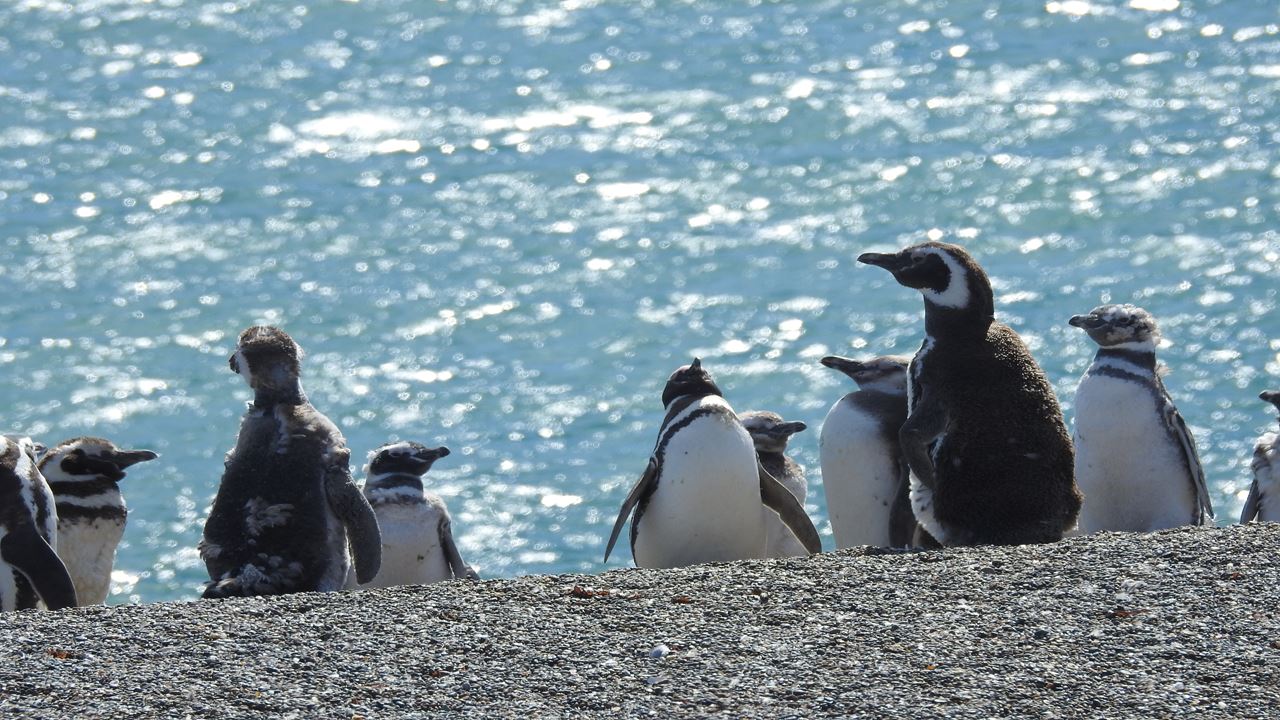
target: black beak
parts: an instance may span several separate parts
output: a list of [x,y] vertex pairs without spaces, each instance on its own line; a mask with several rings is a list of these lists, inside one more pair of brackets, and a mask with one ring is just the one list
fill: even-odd
[[1086,330],[1099,328],[1105,324],[1105,321],[1098,317],[1091,314],[1089,315],[1076,315],[1071,317],[1068,324],[1074,327],[1081,328]]
[[1280,391],[1274,390],[1261,392],[1258,398],[1271,403],[1280,409]]
[[418,453],[417,456],[421,460],[434,462],[434,461],[447,456],[452,453],[446,446],[441,446],[436,448],[428,448]]
[[892,273],[896,273],[905,268],[910,262],[910,257],[902,253],[864,253],[857,258],[858,262],[882,268]]
[[690,366],[690,370],[701,370],[701,361],[699,357],[695,357],[692,362]]
[[114,453],[110,460],[113,464],[122,469],[126,468],[138,463],[153,460],[158,457],[157,453],[149,450],[134,450],[130,451],[121,451]]
[[235,354],[233,353],[229,358],[228,362],[230,368],[233,373],[239,374],[240,372]]
[[788,437],[802,431],[806,430],[807,426],[804,422],[798,421],[780,423],[772,428],[772,433],[776,435]]
[[819,361],[822,365],[828,368],[835,369],[852,378],[857,373],[863,370],[863,363],[852,359],[840,356],[825,356]]

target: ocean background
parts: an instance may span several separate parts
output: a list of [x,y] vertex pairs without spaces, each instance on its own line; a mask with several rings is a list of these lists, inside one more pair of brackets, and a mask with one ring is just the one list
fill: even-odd
[[[920,296],[853,258],[932,238],[966,244],[993,277],[999,318],[1020,331],[1054,383],[1066,411],[1095,347],[1065,320],[1106,301],[1139,303],[1156,313],[1166,334],[1167,384],[1197,438],[1221,524],[1235,521],[1248,486],[1252,442],[1276,420],[1257,392],[1280,385],[1280,332],[1277,326],[1280,16],[1274,1],[1140,0],[792,2],[557,2],[17,0],[0,5],[0,427],[49,442],[89,433],[162,454],[123,481],[131,513],[110,603],[194,599],[207,576],[194,548],[250,391],[226,364],[238,331],[256,322],[282,325],[306,350],[304,385],[315,405],[341,425],[356,458],[391,438],[446,444],[454,451],[427,478],[449,501],[462,554],[486,577],[603,570],[603,547],[621,500],[644,467],[662,417],[660,390],[671,370],[700,355],[736,409],[772,409],[811,426],[793,440],[794,455],[810,469],[809,510],[832,548],[818,469],[817,436],[825,412],[853,383],[817,363],[824,354],[913,353],[922,336]],[[631,563],[625,540],[608,567]]]

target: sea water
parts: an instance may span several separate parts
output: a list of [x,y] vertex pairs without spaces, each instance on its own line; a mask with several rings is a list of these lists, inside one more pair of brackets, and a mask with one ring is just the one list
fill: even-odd
[[[761,2],[85,0],[17,0],[0,5],[0,426],[51,442],[87,433],[160,452],[160,460],[133,468],[122,486],[131,509],[111,603],[195,598],[206,576],[194,548],[250,392],[226,364],[239,330],[256,323],[280,324],[305,348],[305,390],[347,435],[358,477],[365,452],[392,438],[448,445],[454,452],[428,474],[428,485],[448,498],[461,551],[485,576],[602,571],[603,545],[624,495],[643,470],[662,416],[661,387],[672,370],[699,355],[736,409],[769,409],[810,425],[791,445],[810,473],[809,510],[832,548],[817,466],[817,434],[824,413],[853,383],[817,363],[824,354],[912,353],[922,338],[920,296],[853,258],[932,238],[966,244],[993,277],[998,316],[1021,333],[1053,382],[1070,419],[1074,387],[1096,348],[1066,320],[1103,302],[1138,302],[1164,326],[1168,385],[1199,443],[1220,523],[1234,521],[1248,486],[1252,441],[1276,421],[1256,393],[1280,385],[1277,326],[1280,22],[1273,2],[1164,0]],[[609,566],[630,563],[624,546]]]

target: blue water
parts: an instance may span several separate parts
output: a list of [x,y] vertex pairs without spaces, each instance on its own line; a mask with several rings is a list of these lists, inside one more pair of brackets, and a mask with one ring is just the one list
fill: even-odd
[[225,363],[239,329],[258,322],[283,325],[306,349],[305,385],[314,403],[340,424],[357,456],[394,437],[446,444],[455,451],[427,477],[449,500],[462,552],[486,577],[601,569],[602,547],[622,497],[643,468],[661,418],[660,389],[670,370],[699,354],[737,409],[769,408],[811,424],[793,446],[810,471],[810,511],[832,547],[816,465],[820,419],[851,383],[816,363],[822,355],[912,352],[921,338],[920,297],[852,258],[933,237],[967,244],[994,278],[999,316],[1022,333],[1055,384],[1066,409],[1094,348],[1065,319],[1105,301],[1134,301],[1157,313],[1167,338],[1168,385],[1198,439],[1221,522],[1233,520],[1243,500],[1253,439],[1275,421],[1256,393],[1280,385],[1280,333],[1277,328],[1280,22],[1274,3],[1171,0],[920,2],[337,2],[19,0],[0,6],[0,396],[4,427],[52,441],[89,432],[163,454],[124,481],[131,512],[111,603],[194,598],[206,576],[194,548],[249,391]]

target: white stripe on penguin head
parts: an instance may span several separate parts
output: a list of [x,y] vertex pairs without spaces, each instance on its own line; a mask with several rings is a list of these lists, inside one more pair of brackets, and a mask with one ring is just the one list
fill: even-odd
[[946,265],[949,272],[948,285],[943,291],[937,291],[927,288],[921,290],[924,297],[936,306],[957,309],[962,309],[968,307],[970,302],[970,293],[968,283],[968,273],[952,254],[942,249],[930,247],[919,251],[940,257]]

